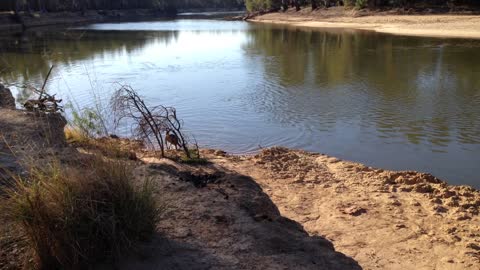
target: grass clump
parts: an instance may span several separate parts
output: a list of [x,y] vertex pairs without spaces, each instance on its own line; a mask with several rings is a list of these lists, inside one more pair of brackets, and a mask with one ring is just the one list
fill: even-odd
[[83,132],[81,129],[72,127],[67,127],[64,131],[67,142],[71,145],[84,148],[87,150],[91,150],[111,158],[137,160],[136,152],[144,147],[143,143],[135,140],[121,139],[115,139],[107,137],[96,138],[91,136],[87,133]]
[[189,149],[189,151],[190,155],[188,156],[182,153],[182,155],[180,155],[179,160],[182,163],[190,165],[205,165],[209,163],[210,162],[206,159],[201,157],[200,152],[197,147],[197,149]]
[[2,210],[8,219],[19,227],[22,237],[35,256],[37,269],[82,269],[100,262],[107,262],[116,259],[126,251],[132,249],[140,241],[149,239],[154,232],[158,216],[158,210],[154,197],[154,189],[150,180],[139,184],[135,184],[132,168],[124,162],[107,160],[94,156],[76,166],[62,167],[59,162],[53,162],[45,167],[31,169],[28,179],[17,179],[14,187],[10,189]]

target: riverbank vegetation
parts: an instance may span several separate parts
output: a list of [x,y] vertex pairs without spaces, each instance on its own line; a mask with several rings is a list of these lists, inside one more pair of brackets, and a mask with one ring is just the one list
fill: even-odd
[[142,9],[155,9],[167,13],[172,14],[176,13],[178,9],[203,9],[207,8],[222,9],[238,9],[246,6],[248,11],[271,11],[286,10],[290,7],[300,10],[303,7],[309,6],[313,9],[324,7],[339,6],[362,8],[407,8],[424,7],[447,8],[461,7],[468,8],[476,8],[480,7],[480,2],[472,0],[228,0],[224,1],[220,0],[142,0],[138,1],[130,0],[115,1],[103,0],[8,0],[0,2],[0,11],[13,11],[18,12],[23,11],[34,12],[32,11],[45,12],[72,11],[101,10]]
[[154,232],[158,217],[158,206],[154,197],[154,187],[148,179],[138,183],[134,182],[133,167],[124,161],[106,159],[100,156],[92,155],[83,158],[75,164],[66,165],[54,160],[43,166],[34,163],[26,178],[17,177],[11,188],[7,190],[6,199],[2,200],[2,215],[18,230],[15,234],[18,241],[34,254],[33,266],[37,269],[81,269],[100,262],[114,260],[134,248],[137,242],[149,239]]
[[0,2],[0,10],[23,11],[57,12],[60,11],[73,11],[96,10],[130,9],[156,9],[173,12],[175,11],[175,0],[124,0],[120,1],[98,0],[8,0]]
[[35,11],[40,12],[78,11],[93,10],[110,10],[133,9],[154,9],[171,13],[175,13],[179,9],[191,9],[214,8],[241,8],[245,5],[243,0],[124,0],[120,1],[106,0],[8,0],[0,2],[0,11],[27,11],[31,12]]
[[463,6],[471,8],[478,8],[480,5],[479,1],[469,0],[246,0],[246,6],[249,11],[273,11],[286,10],[290,7],[294,8],[298,11],[303,7],[309,6],[313,9],[324,7],[341,6],[363,8],[391,8],[400,7],[405,8],[426,7],[447,8],[451,8],[455,6]]

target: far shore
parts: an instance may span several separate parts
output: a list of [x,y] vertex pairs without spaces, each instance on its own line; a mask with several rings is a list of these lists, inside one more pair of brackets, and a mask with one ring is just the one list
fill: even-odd
[[291,10],[284,12],[275,12],[253,17],[249,22],[280,24],[300,27],[323,28],[342,28],[373,31],[375,32],[399,35],[450,38],[457,38],[480,39],[480,15],[447,14],[402,14],[398,12],[375,12],[351,10],[345,10],[342,6],[337,8],[323,9],[311,11],[308,7],[298,12]]
[[[0,34],[9,34],[21,32],[27,29],[39,27],[70,26],[94,23],[117,22],[148,21],[152,21],[166,19],[177,18],[177,16],[188,16],[194,18],[195,13],[207,12],[213,14],[202,15],[197,18],[223,18],[222,13],[226,17],[230,17],[229,12],[239,12],[242,10],[234,10],[210,8],[211,9],[189,9],[179,10],[177,15],[169,15],[156,10],[142,9],[108,10],[89,10],[84,12],[72,11],[44,13],[35,12],[31,14],[23,13],[16,17],[13,12],[0,12]],[[221,14],[214,14],[218,12]]]

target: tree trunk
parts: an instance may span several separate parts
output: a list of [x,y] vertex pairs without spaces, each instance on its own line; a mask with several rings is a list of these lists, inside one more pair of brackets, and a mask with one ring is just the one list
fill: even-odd
[[301,7],[300,9],[300,0],[295,0],[294,3],[296,11],[300,11]]
[[288,10],[288,0],[282,0],[282,9],[284,12]]

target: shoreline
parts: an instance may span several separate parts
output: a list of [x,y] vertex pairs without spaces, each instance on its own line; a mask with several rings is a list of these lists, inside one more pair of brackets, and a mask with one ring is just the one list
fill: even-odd
[[355,259],[363,269],[476,269],[480,260],[480,215],[480,191],[469,186],[459,186],[451,185],[429,174],[410,171],[392,171],[366,166],[359,163],[341,160],[327,155],[273,146],[252,157],[219,156],[211,158],[212,162],[226,168],[251,177],[258,183],[279,209],[282,215],[299,223],[310,235],[324,237],[333,242],[335,250]]
[[410,36],[446,38],[480,39],[480,15],[435,14],[415,15],[408,15],[376,12],[363,14],[362,11],[350,11],[338,8],[330,8],[328,9],[312,11],[308,9],[304,9],[298,12],[293,11],[268,13],[263,15],[255,16],[247,21],[257,23],[264,23],[321,29],[351,29],[369,31],[388,34]]
[[[170,15],[156,10],[142,9],[118,10],[89,10],[83,13],[72,11],[44,13],[23,14],[16,18],[12,12],[0,12],[0,34],[7,35],[12,34],[39,27],[50,27],[65,26],[63,27],[78,25],[93,23],[112,22],[123,22],[150,21],[168,19],[182,18],[186,17],[197,18],[228,19],[228,20],[237,19],[237,16],[232,16],[235,14],[241,14],[242,10],[217,9],[213,8],[208,8],[204,9],[185,9],[179,10],[177,15]],[[204,15],[196,15],[196,13],[208,13]]]
[[[303,269],[473,269],[480,263],[480,192],[472,187],[450,185],[429,174],[407,171],[389,171],[339,159],[318,153],[277,147],[265,149],[253,156],[228,155],[222,150],[201,149],[202,157],[209,161],[203,165],[191,165],[169,159],[159,159],[156,153],[135,146],[127,139],[102,138],[98,142],[128,147],[132,146],[138,160],[128,162],[135,167],[137,179],[142,179],[146,176],[156,183],[162,196],[161,203],[170,206],[169,211],[158,224],[157,233],[176,245],[167,250],[173,254],[180,252],[178,256],[166,256],[164,241],[154,237],[143,258],[129,257],[120,269],[150,269],[154,265],[169,265],[180,261],[186,256],[192,259],[177,269],[192,269],[196,260],[215,269],[251,269],[255,266],[291,269],[298,265]],[[44,144],[34,128],[44,120],[32,121],[32,114],[20,110],[0,109],[2,129],[14,149],[28,149],[18,142],[23,142]],[[96,153],[97,150],[66,144],[63,134],[63,124],[52,125],[58,145],[35,154],[27,151],[22,155],[12,156],[12,164],[19,164],[13,160],[22,156],[36,157],[50,153],[67,164]],[[0,251],[0,266],[4,263],[15,265],[21,262],[25,249],[15,247]],[[203,187],[194,185],[195,181],[207,181]],[[0,234],[0,246],[9,244],[3,242]],[[26,127],[19,131],[19,124]],[[18,135],[25,138],[18,141]],[[184,246],[192,247],[185,251]]]
[[83,13],[79,12],[62,12],[46,13],[23,14],[16,18],[11,12],[5,12],[0,14],[0,32],[7,35],[17,33],[34,28],[41,27],[71,26],[91,23],[110,22],[128,21],[161,19],[170,18],[167,14],[153,10],[139,9],[132,10],[110,10],[98,11],[90,10]]

